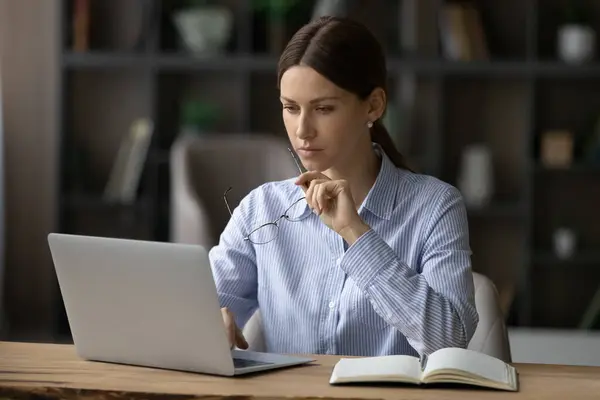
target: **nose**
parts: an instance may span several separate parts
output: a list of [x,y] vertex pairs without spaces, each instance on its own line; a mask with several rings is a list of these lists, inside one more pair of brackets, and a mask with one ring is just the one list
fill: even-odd
[[304,140],[309,139],[315,136],[315,131],[312,125],[310,120],[306,114],[302,112],[298,119],[298,123],[296,131],[296,135],[298,139]]

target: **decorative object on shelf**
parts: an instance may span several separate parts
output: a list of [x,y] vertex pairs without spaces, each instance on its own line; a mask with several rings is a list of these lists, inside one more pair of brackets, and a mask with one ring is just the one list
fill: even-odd
[[123,204],[130,204],[134,202],[136,198],[140,179],[142,174],[153,132],[153,124],[148,118],[141,118],[133,121],[130,131],[124,138],[118,151],[104,194],[104,198],[111,202],[117,202]]
[[447,59],[456,61],[489,60],[489,52],[484,28],[479,10],[473,4],[465,3],[448,3],[443,6],[439,16],[439,25],[440,39],[443,53]]
[[464,197],[465,203],[469,208],[480,208],[489,205],[493,195],[494,179],[493,165],[491,152],[488,147],[482,144],[474,144],[466,147],[462,153],[461,162],[458,179],[458,187]]
[[186,6],[175,11],[173,15],[174,24],[185,47],[189,52],[195,55],[215,55],[223,52],[231,35],[233,22],[233,13],[228,7],[220,5],[210,5],[201,0],[189,0]]
[[554,250],[556,256],[561,259],[567,259],[572,257],[575,252],[576,248],[577,240],[575,232],[571,228],[562,227],[555,230],[553,234],[553,238]]
[[565,21],[559,28],[557,34],[557,48],[559,58],[565,62],[576,64],[583,63],[591,60],[595,57],[596,37],[596,33],[591,24],[586,17],[590,14],[585,10],[575,5],[573,0],[566,10],[566,17]]
[[543,133],[541,143],[541,149],[540,156],[542,165],[549,168],[566,168],[570,166],[573,160],[574,138],[572,132],[565,130],[551,130]]
[[90,9],[91,7],[90,0],[75,0],[72,18],[72,49],[76,52],[84,52],[89,50],[90,44]]
[[269,41],[268,47],[270,52],[274,54],[279,54],[284,48],[287,42],[286,18],[297,3],[299,3],[299,0],[252,0],[253,7],[255,12],[263,13],[267,16],[268,24],[267,36]]
[[312,19],[316,19],[322,16],[344,16],[347,14],[348,10],[357,0],[317,0],[313,9]]
[[182,104],[180,119],[180,134],[197,134],[213,130],[214,127],[219,118],[219,111],[217,106],[213,103],[196,100],[188,100]]

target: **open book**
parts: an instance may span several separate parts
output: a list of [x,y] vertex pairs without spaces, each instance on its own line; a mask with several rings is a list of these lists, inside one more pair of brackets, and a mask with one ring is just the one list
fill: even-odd
[[401,355],[355,358],[343,358],[335,365],[330,380],[331,384],[377,382],[394,382],[420,385],[434,383],[456,383],[510,391],[518,391],[518,375],[515,368],[501,360],[476,351],[459,348],[445,348],[437,351],[425,358],[421,359],[411,356]]

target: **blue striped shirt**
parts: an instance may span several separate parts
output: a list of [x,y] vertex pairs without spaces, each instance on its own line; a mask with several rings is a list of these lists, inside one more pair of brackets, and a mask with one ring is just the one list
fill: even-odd
[[209,253],[221,305],[232,310],[241,328],[259,306],[268,352],[373,356],[393,354],[422,355],[446,347],[466,347],[479,321],[475,306],[466,210],[459,190],[435,177],[412,173],[395,167],[384,153],[376,146],[382,160],[376,181],[358,211],[360,216],[372,228],[348,248],[340,236],[323,224],[303,199],[299,204],[305,218],[295,222],[280,220],[278,236],[268,243],[258,245],[242,239],[253,229],[263,223],[277,219],[296,200],[303,197],[303,191],[293,183],[295,179],[267,183],[251,191],[235,209],[216,246]]

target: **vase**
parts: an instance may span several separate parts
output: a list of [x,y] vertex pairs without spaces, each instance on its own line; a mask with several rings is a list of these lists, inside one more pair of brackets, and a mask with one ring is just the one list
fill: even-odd
[[481,145],[470,145],[463,150],[458,179],[458,187],[462,194],[466,205],[471,208],[480,208],[488,205],[491,200],[493,193],[493,169],[491,153],[487,146]]
[[569,24],[561,27],[558,32],[558,55],[564,62],[577,64],[591,60],[594,56],[596,43],[595,32],[591,27],[583,25]]
[[229,8],[222,6],[207,6],[184,9],[175,13],[173,17],[174,23],[185,48],[191,53],[197,55],[213,55],[223,52],[230,37],[233,21],[233,15]]

